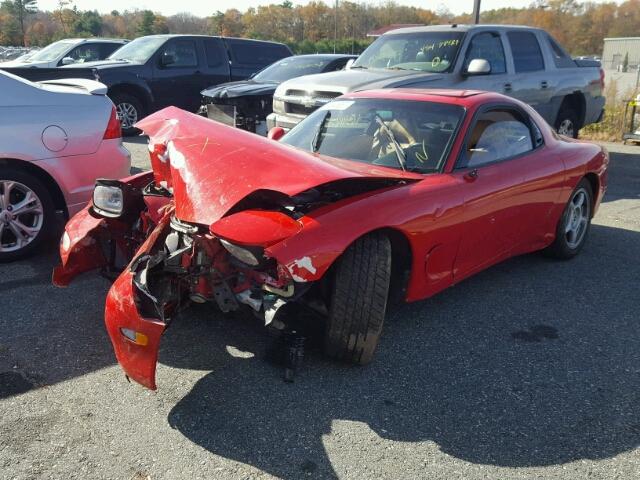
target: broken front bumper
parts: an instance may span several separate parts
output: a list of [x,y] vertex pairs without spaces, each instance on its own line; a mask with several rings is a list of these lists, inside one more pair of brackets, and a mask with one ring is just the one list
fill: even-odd
[[107,296],[105,311],[105,322],[117,359],[128,378],[133,380],[152,390],[156,389],[155,375],[159,346],[162,334],[166,328],[166,322],[153,318],[149,318],[142,315],[138,308],[141,293],[134,280],[142,264],[138,259],[149,255],[160,237],[167,228],[170,220],[170,215],[166,214],[158,223],[156,227],[135,254],[134,259],[113,284]]
[[61,287],[67,286],[77,276],[82,273],[100,268],[106,265],[107,261],[98,242],[100,231],[105,225],[105,219],[96,217],[90,214],[90,204],[76,214],[66,225],[64,233],[61,240],[60,247],[61,264],[54,268],[52,280],[54,285]]

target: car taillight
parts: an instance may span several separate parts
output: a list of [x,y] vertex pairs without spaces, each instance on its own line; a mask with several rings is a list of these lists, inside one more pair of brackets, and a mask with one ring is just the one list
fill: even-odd
[[121,128],[121,123],[117,116],[116,109],[113,105],[109,121],[106,130],[104,134],[103,139],[114,139],[122,137]]

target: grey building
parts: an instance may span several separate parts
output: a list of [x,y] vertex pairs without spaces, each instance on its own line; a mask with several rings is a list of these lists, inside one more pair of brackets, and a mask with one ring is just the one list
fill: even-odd
[[609,70],[617,70],[621,68],[626,54],[628,54],[628,71],[635,70],[640,63],[640,37],[621,37],[619,38],[604,38],[604,48],[602,58],[602,64],[604,69]]

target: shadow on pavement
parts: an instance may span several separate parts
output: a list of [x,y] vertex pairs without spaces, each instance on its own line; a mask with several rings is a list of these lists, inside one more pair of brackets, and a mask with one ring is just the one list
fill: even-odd
[[336,476],[322,438],[331,434],[333,421],[346,420],[365,423],[379,438],[407,442],[434,441],[444,453],[474,463],[516,467],[562,464],[576,460],[609,458],[640,445],[640,327],[636,317],[640,299],[637,270],[629,270],[628,259],[640,256],[640,233],[594,225],[584,254],[569,262],[550,261],[536,254],[517,258],[495,267],[427,301],[398,307],[389,317],[375,361],[368,367],[349,367],[330,362],[312,352],[295,384],[283,384],[280,369],[262,361],[269,340],[260,326],[246,320],[219,320],[213,311],[199,311],[167,333],[160,361],[185,368],[212,369],[171,411],[168,421],[190,439],[213,453],[251,465],[279,477],[295,479],[308,472],[325,479]]

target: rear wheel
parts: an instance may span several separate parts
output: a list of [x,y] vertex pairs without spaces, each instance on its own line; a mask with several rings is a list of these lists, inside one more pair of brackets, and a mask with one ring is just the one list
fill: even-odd
[[130,136],[136,134],[138,130],[132,126],[144,117],[144,109],[141,101],[136,96],[126,93],[120,92],[112,95],[112,100],[116,107],[116,111],[118,118],[121,122],[123,135]]
[[372,234],[358,240],[346,251],[338,263],[331,291],[330,306],[325,335],[325,352],[328,356],[356,364],[367,364],[372,360],[382,329],[385,316],[390,284],[392,251],[389,239],[383,234]]
[[577,255],[583,247],[590,227],[593,201],[592,202],[593,195],[590,184],[586,179],[582,179],[572,194],[569,201],[557,226],[556,237],[554,241],[544,252],[553,257],[563,259],[570,259]]
[[55,211],[53,202],[47,189],[37,178],[27,173],[11,168],[5,168],[0,175],[0,262],[13,261],[33,253],[41,244],[45,240],[50,237],[55,225]]
[[557,117],[555,127],[558,134],[573,138],[577,138],[579,129],[579,120],[577,112],[569,105],[563,104]]

